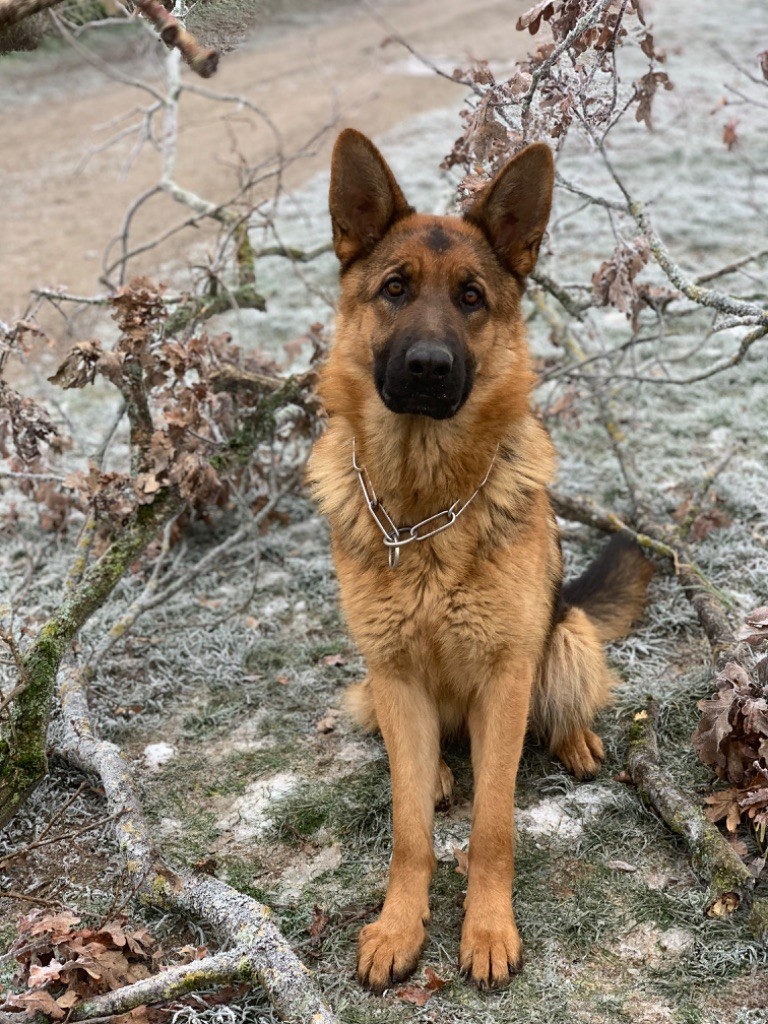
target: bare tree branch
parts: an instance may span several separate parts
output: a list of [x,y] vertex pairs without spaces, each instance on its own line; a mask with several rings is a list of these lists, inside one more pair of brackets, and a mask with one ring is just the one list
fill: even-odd
[[661,763],[655,729],[658,713],[656,702],[650,701],[647,709],[635,715],[629,738],[628,771],[642,798],[652,805],[672,831],[681,836],[689,850],[694,868],[710,885],[705,912],[711,917],[725,917],[737,910],[754,888],[755,878],[714,824],[709,821],[700,805],[671,780],[668,769]]
[[[167,866],[156,848],[131,780],[131,771],[115,745],[96,738],[81,676],[75,668],[65,665],[60,674],[61,725],[57,745],[65,759],[89,774],[95,773],[103,784],[109,812],[120,816],[117,830],[121,851],[141,897],[161,909],[171,909],[208,921],[223,941],[234,945],[236,949],[191,966],[203,969],[194,986],[190,970],[172,973],[167,991],[160,979],[152,986],[132,987],[126,998],[125,1009],[141,1004],[155,992],[155,997],[164,999],[212,984],[221,984],[242,978],[258,980],[281,1019],[296,1024],[336,1024],[336,1018],[321,997],[308,970],[299,961],[272,920],[271,911],[214,877],[177,872]],[[106,1013],[122,1012],[119,992],[92,1000],[82,1006],[76,1019],[86,1019]]]

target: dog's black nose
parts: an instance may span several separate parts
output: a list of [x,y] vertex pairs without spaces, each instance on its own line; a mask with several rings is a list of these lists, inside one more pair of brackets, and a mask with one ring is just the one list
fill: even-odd
[[442,343],[419,341],[410,347],[405,358],[405,367],[408,374],[413,378],[425,383],[442,380],[448,376],[452,369],[454,360],[451,351]]

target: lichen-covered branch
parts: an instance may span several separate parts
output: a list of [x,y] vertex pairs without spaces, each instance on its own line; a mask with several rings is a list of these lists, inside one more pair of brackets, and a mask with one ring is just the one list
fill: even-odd
[[266,300],[257,291],[252,283],[232,290],[222,290],[213,295],[208,295],[198,298],[191,298],[178,306],[169,316],[165,326],[166,335],[173,336],[180,333],[193,323],[198,323],[221,313],[234,309],[255,309],[263,312],[266,308]]
[[[139,899],[155,907],[181,912],[207,921],[223,941],[236,947],[229,953],[230,977],[224,977],[225,958],[210,958],[211,973],[201,972],[197,988],[249,977],[260,982],[281,1020],[298,1023],[336,1024],[336,1019],[322,999],[309,971],[297,958],[271,918],[271,910],[215,878],[176,871],[167,866],[155,846],[134,787],[129,768],[116,745],[96,738],[80,673],[69,664],[60,672],[59,689],[62,711],[56,739],[57,750],[71,763],[89,774],[95,773],[102,782],[110,814],[116,814],[117,837]],[[189,976],[181,975],[187,992],[193,990]]]
[[228,984],[253,981],[247,960],[239,951],[235,950],[169,969],[162,973],[108,993],[88,999],[74,1008],[69,1019],[73,1021],[84,1021],[127,1013],[134,1008],[149,1004],[160,1004],[178,999],[191,992],[215,988]]
[[652,254],[656,262],[673,285],[694,303],[742,318],[753,318],[768,328],[768,309],[756,303],[734,298],[726,293],[717,290],[705,288],[689,279],[682,270],[672,259],[660,236],[654,230],[643,205],[628,196],[628,210],[647,240]]
[[636,714],[630,731],[628,754],[628,772],[643,799],[652,805],[672,831],[682,838],[689,850],[694,868],[710,884],[706,912],[711,917],[727,916],[737,909],[755,885],[754,877],[716,826],[709,821],[699,804],[674,783],[660,760],[655,728],[657,713],[655,702],[650,701],[647,709]]
[[81,627],[104,602],[127,569],[143,551],[166,521],[178,512],[183,502],[169,490],[162,490],[152,503],[140,507],[97,561],[89,567],[43,626],[23,655],[23,677],[25,685],[11,707],[9,728],[0,738],[0,828],[5,825],[44,776],[47,768],[46,738],[58,668],[72,641]]
[[556,514],[561,518],[592,526],[602,531],[612,533],[623,532],[630,536],[645,550],[671,561],[677,570],[679,563],[679,553],[668,544],[635,529],[613,512],[603,508],[591,499],[580,496],[567,495],[557,490],[550,490],[550,499]]
[[234,983],[255,981],[248,959],[240,950],[233,950],[166,970],[161,973],[116,990],[88,999],[74,1007],[69,1019],[73,1021],[84,1021],[124,1014],[137,1007],[150,1004],[161,1004],[176,1000],[192,992],[216,988]]

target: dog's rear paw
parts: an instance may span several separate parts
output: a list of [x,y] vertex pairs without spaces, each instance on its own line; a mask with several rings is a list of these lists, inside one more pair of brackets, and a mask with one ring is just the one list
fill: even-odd
[[360,983],[379,994],[392,985],[405,979],[415,970],[427,937],[426,928],[420,920],[406,925],[386,925],[381,919],[361,929],[358,944],[358,961],[357,972]]
[[552,752],[575,777],[580,780],[592,779],[597,775],[604,759],[604,748],[601,740],[597,735],[587,728],[580,728],[573,731],[564,741],[553,747]]
[[445,808],[449,806],[453,795],[454,783],[454,775],[449,767],[441,757],[439,764],[439,774],[434,796],[434,803],[436,808]]
[[460,969],[479,988],[504,988],[522,968],[522,944],[511,911],[507,920],[493,921],[486,915],[476,924],[468,914],[463,925],[460,952]]

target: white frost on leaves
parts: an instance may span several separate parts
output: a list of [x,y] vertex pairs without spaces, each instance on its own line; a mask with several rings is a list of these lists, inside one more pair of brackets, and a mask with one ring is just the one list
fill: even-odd
[[683,928],[673,927],[662,931],[648,922],[638,925],[622,938],[618,947],[622,959],[644,963],[652,963],[683,955],[691,950],[695,944],[695,937]]
[[342,859],[341,847],[335,844],[319,851],[316,855],[305,861],[292,864],[282,874],[279,885],[282,897],[286,900],[297,900],[308,883],[326,872],[335,870],[341,865]]
[[[569,793],[545,798],[537,803],[523,809],[517,808],[515,815],[516,827],[538,839],[575,840],[580,836],[586,823],[597,817],[603,809],[614,801],[615,795],[610,788],[603,786],[584,786]],[[434,843],[435,856],[439,861],[449,863],[454,860],[454,848],[465,849],[469,838],[473,804],[467,799],[453,804],[447,813],[436,816]]]
[[271,811],[274,804],[279,802],[291,794],[301,782],[300,778],[292,772],[282,772],[250,784],[242,795],[236,798],[218,823],[220,828],[231,833],[238,840],[250,839],[264,832],[272,822]]
[[160,767],[175,757],[177,752],[176,747],[166,742],[159,742],[145,746],[143,753],[143,760],[148,770],[153,772],[158,771]]
[[261,609],[261,615],[263,619],[267,619],[277,618],[285,615],[289,611],[291,606],[289,600],[282,596],[278,596],[263,605]]
[[538,837],[558,837],[564,839],[575,839],[581,834],[585,822],[597,816],[602,808],[614,798],[610,788],[598,786],[587,786],[578,789],[569,794],[546,798],[524,809],[518,809],[516,813],[517,826]]
[[288,588],[292,585],[293,581],[291,574],[280,568],[271,568],[267,569],[262,569],[259,573],[256,583],[257,590],[278,590],[282,588]]

